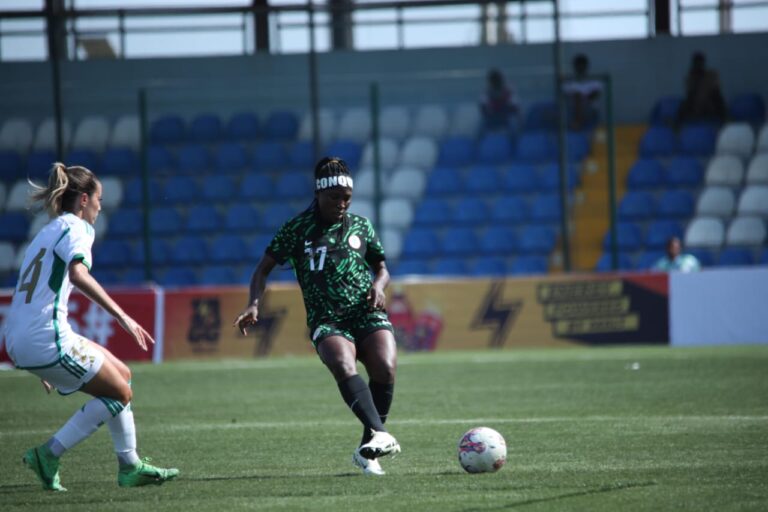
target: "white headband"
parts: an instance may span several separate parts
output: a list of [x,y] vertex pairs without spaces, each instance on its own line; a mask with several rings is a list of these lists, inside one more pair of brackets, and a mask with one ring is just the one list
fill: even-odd
[[333,187],[342,187],[353,188],[353,180],[351,177],[343,175],[337,175],[335,176],[325,177],[316,179],[316,190],[322,190]]

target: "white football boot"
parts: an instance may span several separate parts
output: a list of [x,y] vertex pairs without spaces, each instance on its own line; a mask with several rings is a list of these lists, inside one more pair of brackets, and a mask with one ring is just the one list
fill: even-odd
[[357,448],[353,453],[352,460],[353,464],[362,469],[365,475],[380,476],[387,474],[381,467],[380,463],[375,459],[367,459],[360,454]]
[[382,431],[372,431],[372,437],[369,442],[359,447],[358,451],[361,456],[366,459],[371,460],[384,456],[400,453],[401,449],[396,439],[389,433]]

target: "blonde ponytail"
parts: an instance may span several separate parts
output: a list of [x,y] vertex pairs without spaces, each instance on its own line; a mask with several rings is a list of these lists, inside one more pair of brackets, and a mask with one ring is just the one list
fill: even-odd
[[73,211],[74,201],[80,193],[92,194],[96,187],[96,179],[94,174],[85,167],[77,166],[66,167],[63,163],[57,162],[52,165],[49,177],[47,187],[40,186],[28,180],[33,190],[31,196],[32,202],[43,202],[42,206],[48,213],[50,217],[56,217],[67,211]]

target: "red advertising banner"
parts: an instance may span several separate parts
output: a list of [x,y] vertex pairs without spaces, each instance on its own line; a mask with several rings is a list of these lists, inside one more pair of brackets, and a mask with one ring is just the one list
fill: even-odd
[[[69,315],[68,320],[74,331],[86,338],[98,343],[110,350],[115,356],[124,361],[152,361],[156,348],[150,347],[145,353],[120,326],[111,315],[77,291],[73,291],[69,301]],[[111,296],[127,314],[133,318],[157,339],[156,310],[158,298],[163,292],[152,289],[117,289],[108,291]],[[4,332],[3,326],[10,306],[11,293],[1,293],[0,298],[0,332]],[[9,362],[5,349],[4,340],[0,340],[0,361]]]

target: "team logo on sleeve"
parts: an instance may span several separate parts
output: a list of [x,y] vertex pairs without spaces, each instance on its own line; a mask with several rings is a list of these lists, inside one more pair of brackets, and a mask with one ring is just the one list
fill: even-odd
[[361,246],[361,242],[360,238],[356,235],[352,234],[348,239],[349,246],[356,250],[360,248]]

